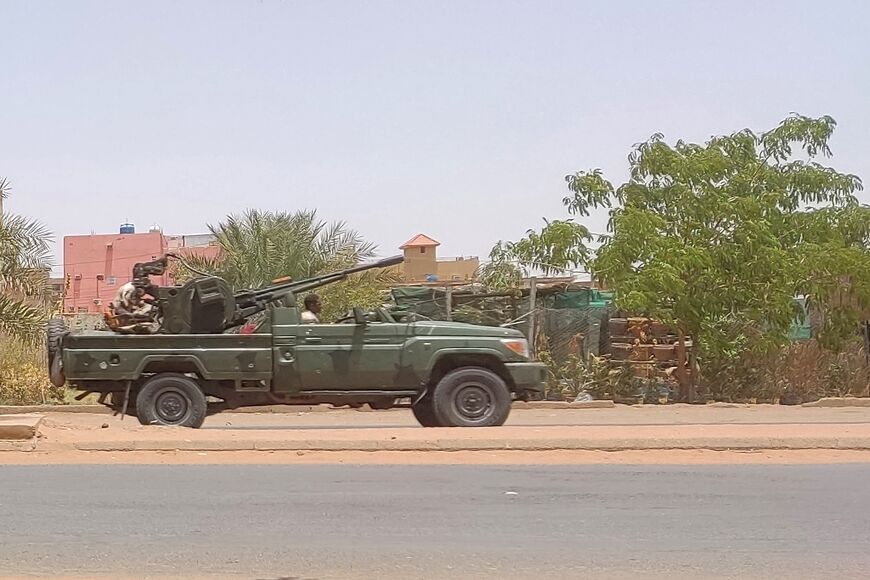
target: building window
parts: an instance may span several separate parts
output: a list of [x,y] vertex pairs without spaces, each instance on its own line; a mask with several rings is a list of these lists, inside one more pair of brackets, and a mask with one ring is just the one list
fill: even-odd
[[427,253],[426,252],[426,248],[425,247],[421,247],[420,249],[420,253],[423,254]]
[[88,313],[89,309],[87,306],[81,306],[79,307],[78,308],[78,312],[79,314]]
[[73,313],[75,312],[75,308],[71,306],[67,308],[69,313]]
[[109,286],[114,286],[116,283],[116,277],[114,276],[110,276],[107,278],[106,285]]

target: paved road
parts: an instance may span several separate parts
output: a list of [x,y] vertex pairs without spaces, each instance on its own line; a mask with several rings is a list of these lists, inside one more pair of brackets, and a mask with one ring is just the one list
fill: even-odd
[[870,464],[827,466],[561,466],[533,467],[449,466],[0,466],[0,575],[37,574],[126,577],[364,578],[725,578],[857,578],[870,576]]

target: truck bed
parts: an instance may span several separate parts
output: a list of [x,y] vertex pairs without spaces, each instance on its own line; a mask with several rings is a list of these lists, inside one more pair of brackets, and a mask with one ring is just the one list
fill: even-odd
[[188,368],[208,380],[270,380],[272,370],[272,336],[267,334],[122,335],[113,332],[96,330],[68,334],[63,341],[63,359],[65,376],[70,381],[93,380],[132,380],[147,372],[159,372],[164,363],[171,362],[173,367]]

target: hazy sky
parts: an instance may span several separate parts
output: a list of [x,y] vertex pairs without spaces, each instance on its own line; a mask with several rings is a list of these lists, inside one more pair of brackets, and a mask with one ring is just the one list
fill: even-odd
[[[143,231],[156,222],[168,233],[199,233],[226,215],[252,207],[277,210],[317,208],[324,219],[344,219],[389,255],[410,236],[422,231],[442,241],[441,255],[485,255],[497,239],[515,239],[546,217],[563,217],[564,174],[599,166],[614,181],[625,177],[629,147],[660,130],[670,139],[698,140],[745,127],[768,129],[793,110],[808,115],[830,114],[838,121],[832,165],[870,180],[870,1],[509,2],[505,1],[351,2],[323,1],[45,2],[0,0],[0,174],[13,182],[8,210],[39,218],[60,237],[68,234],[113,232],[127,218]],[[603,228],[603,215],[588,220],[594,231]]]

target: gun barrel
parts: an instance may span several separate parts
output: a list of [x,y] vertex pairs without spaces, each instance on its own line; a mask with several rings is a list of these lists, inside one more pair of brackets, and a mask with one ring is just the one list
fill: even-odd
[[362,264],[343,270],[306,279],[296,280],[280,281],[258,289],[244,290],[235,294],[237,304],[242,307],[249,306],[259,302],[267,302],[288,291],[302,292],[314,289],[327,284],[343,280],[348,276],[356,273],[373,269],[385,268],[401,264],[404,260],[404,256],[399,255],[373,262]]
[[371,269],[384,268],[400,264],[404,261],[404,256],[400,255],[389,257],[376,262],[365,264],[361,264],[352,268],[342,271],[346,274],[350,274]]

